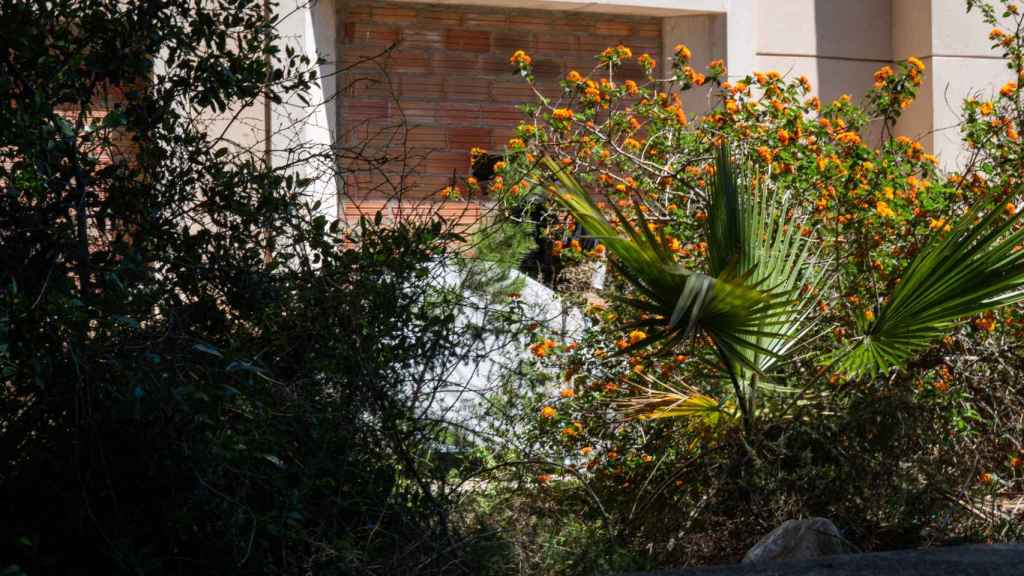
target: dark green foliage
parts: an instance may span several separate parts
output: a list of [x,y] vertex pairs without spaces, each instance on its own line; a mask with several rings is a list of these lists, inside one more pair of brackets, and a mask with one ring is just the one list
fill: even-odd
[[16,564],[28,574],[475,573],[448,515],[450,504],[438,485],[449,469],[435,458],[435,441],[446,433],[443,422],[422,411],[458,350],[453,301],[428,280],[452,236],[438,223],[390,227],[369,221],[344,241],[305,193],[306,181],[229,148],[193,121],[204,114],[252,103],[273,80],[271,100],[306,88],[313,76],[308,59],[273,49],[274,30],[259,0],[225,0],[220,2],[65,0],[44,3],[1,0],[0,13],[0,569]]
[[466,288],[475,292],[489,294],[500,290],[506,293],[521,291],[525,280],[513,278],[511,272],[517,269],[529,253],[538,247],[533,235],[533,224],[508,221],[500,221],[489,225],[481,226],[471,240],[471,254],[463,260]]

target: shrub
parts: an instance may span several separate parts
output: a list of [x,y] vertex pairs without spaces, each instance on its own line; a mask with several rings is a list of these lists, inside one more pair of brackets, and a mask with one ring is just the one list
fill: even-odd
[[321,214],[303,178],[228,145],[199,120],[246,104],[263,94],[275,101],[304,92],[315,75],[307,58],[275,50],[276,31],[259,1],[230,2],[211,10],[208,2],[69,1],[3,4],[0,31],[5,43],[0,72],[0,400],[0,556],[30,575],[52,573],[471,573],[494,552],[489,540],[452,520],[449,475],[465,463],[440,449],[453,436],[446,420],[429,409],[468,340],[455,323],[458,300],[435,280],[454,236],[440,220],[384,227],[379,217],[347,231]]
[[[1011,81],[990,101],[968,99],[964,105],[963,141],[973,156],[961,169],[946,169],[916,141],[893,134],[897,119],[912,102],[926,69],[917,57],[878,69],[874,86],[858,106],[848,95],[826,104],[811,96],[808,79],[767,72],[729,81],[721,61],[697,72],[684,45],[675,48],[670,79],[655,77],[650,57],[621,46],[606,49],[590,73],[571,71],[560,92],[523,108],[527,116],[506,148],[499,199],[510,213],[540,195],[567,214],[556,237],[581,227],[608,250],[614,271],[608,306],[589,307],[594,329],[580,341],[547,343],[547,335],[537,334],[538,363],[562,375],[561,393],[519,404],[537,460],[568,463],[582,474],[557,480],[581,499],[591,493],[607,512],[602,531],[637,558],[659,565],[733,561],[765,531],[790,516],[831,515],[863,548],[878,549],[957,540],[1006,538],[1020,531],[1019,517],[991,505],[1020,489],[1020,431],[1006,416],[1020,413],[1016,345],[1020,185],[1017,174],[1019,90]],[[678,92],[709,85],[718,106],[697,121],[686,117]],[[1022,74],[1018,37],[1013,30],[992,34],[1016,75]],[[739,189],[729,192],[728,162],[716,161],[722,144],[734,145]],[[646,79],[622,81],[618,66],[630,58],[646,64]],[[780,257],[770,264],[748,263],[759,241]],[[953,290],[939,269],[971,261]],[[568,247],[562,253],[585,259],[604,259],[605,250]],[[998,14],[991,5],[973,2],[993,24]],[[514,65],[531,82],[529,59],[519,58]],[[769,215],[748,232],[753,213]],[[1002,270],[986,276],[984,260]],[[1001,17],[1020,19],[1008,6]],[[991,230],[983,242],[973,232]]]

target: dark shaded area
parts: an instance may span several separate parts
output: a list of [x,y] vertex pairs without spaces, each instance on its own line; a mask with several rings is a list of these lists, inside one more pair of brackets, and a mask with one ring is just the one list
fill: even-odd
[[924,550],[913,550],[838,556],[802,561],[769,562],[756,564],[638,573],[633,576],[866,576],[1018,576],[1024,572],[1024,544],[964,546]]

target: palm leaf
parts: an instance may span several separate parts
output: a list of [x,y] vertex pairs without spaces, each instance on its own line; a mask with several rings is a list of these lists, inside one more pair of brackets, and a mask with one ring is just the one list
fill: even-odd
[[650,375],[642,374],[642,377],[649,385],[641,388],[640,394],[613,402],[619,412],[631,417],[646,420],[669,418],[683,418],[689,420],[691,425],[698,425],[708,428],[717,428],[723,425],[733,425],[739,421],[739,411],[734,403],[726,399],[720,400],[689,385],[675,387]]
[[[778,313],[760,325],[747,328],[750,334],[756,334],[751,346],[735,351],[745,357],[733,362],[741,380],[748,383],[754,375],[766,375],[783,359],[789,356],[816,324],[814,293],[823,288],[825,281],[823,269],[815,264],[817,254],[813,239],[801,236],[797,220],[790,214],[797,211],[789,196],[770,187],[767,179],[752,169],[735,170],[727,148],[723,146],[719,150],[711,192],[707,229],[710,272],[715,275],[734,274],[744,277],[746,283],[771,295]],[[744,366],[753,366],[754,370],[746,370]]]
[[[675,263],[660,232],[652,231],[642,213],[638,211],[636,227],[614,206],[620,227],[610,224],[584,189],[557,163],[546,157],[545,164],[558,178],[562,191],[556,197],[586,229],[606,244],[624,278],[634,286],[641,297],[621,299],[645,315],[629,326],[651,328],[651,334],[624,351],[661,344],[663,350],[678,346],[690,335],[701,333],[711,336],[719,362],[718,369],[732,380],[735,396],[749,430],[755,409],[756,388],[764,388],[776,393],[784,388],[772,384],[768,373],[812,329],[813,298],[799,298],[805,287],[812,293],[824,283],[820,269],[813,265],[814,252],[811,241],[801,236],[797,226],[787,222],[791,207],[786,196],[776,193],[765,183],[756,185],[753,169],[736,170],[727,147],[718,149],[715,174],[710,191],[709,217],[706,227],[708,242],[708,273],[686,269]],[[680,414],[690,405],[685,402],[656,412],[663,416]]]
[[1022,213],[1006,217],[1002,206],[984,203],[979,209],[969,209],[947,234],[934,236],[906,267],[890,298],[880,308],[873,323],[852,347],[833,356],[834,365],[852,376],[871,376],[902,365],[971,316],[1024,300],[1024,252],[1018,248],[1024,239],[1024,229],[1017,229]]
[[[758,348],[755,338],[761,334],[758,327],[769,323],[776,314],[777,305],[767,294],[744,284],[739,276],[727,274],[716,277],[684,268],[675,262],[660,233],[652,232],[642,214],[637,214],[638,226],[614,207],[620,227],[610,223],[588,194],[564,168],[549,158],[545,158],[544,163],[558,179],[561,186],[555,197],[592,236],[602,242],[617,259],[615,264],[625,279],[635,287],[644,300],[632,300],[631,304],[649,316],[639,324],[659,330],[626,351],[657,344],[674,344],[689,336],[699,333],[709,334],[723,351]],[[736,355],[737,361],[744,362],[746,356]],[[770,350],[761,348],[760,353],[771,354]]]

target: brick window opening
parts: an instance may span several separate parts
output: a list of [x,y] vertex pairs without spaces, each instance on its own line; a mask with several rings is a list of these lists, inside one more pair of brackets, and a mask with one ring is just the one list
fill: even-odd
[[[559,82],[572,68],[586,75],[596,66],[595,56],[604,48],[622,43],[631,47],[636,55],[647,51],[660,60],[661,20],[655,17],[411,3],[354,2],[339,17],[339,65],[344,71],[337,80],[344,89],[338,100],[340,145],[359,147],[361,159],[343,159],[346,216],[360,204],[390,207],[398,203],[424,205],[440,202],[438,192],[455,178],[461,180],[473,173],[468,151],[473,147],[489,150],[488,163],[515,134],[516,124],[524,118],[515,106],[534,101],[533,89],[513,72],[508,60],[513,51],[523,49],[532,55],[537,88],[548,96],[559,94]],[[643,79],[639,66],[631,62],[616,75],[622,79]],[[486,213],[486,208],[463,211],[467,221]],[[470,201],[486,206],[486,197]],[[487,176],[488,167],[477,167],[481,175]],[[392,164],[379,162],[391,158]]]

